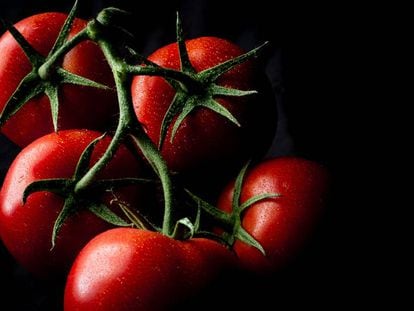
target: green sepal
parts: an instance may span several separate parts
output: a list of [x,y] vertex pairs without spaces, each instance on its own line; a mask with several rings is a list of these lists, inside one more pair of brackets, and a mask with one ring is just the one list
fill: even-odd
[[253,197],[249,199],[240,205],[239,208],[240,212],[242,212],[247,208],[256,203],[263,200],[268,199],[280,197],[280,194],[274,193],[264,193],[266,194],[261,194]]
[[[161,150],[167,134],[168,129],[171,124],[173,120],[180,111],[182,108],[186,100],[186,96],[183,92],[179,91],[177,91],[172,102],[167,111],[163,119],[161,127],[159,143],[158,146],[159,150]],[[172,134],[171,137],[171,141],[173,137],[173,135]]]
[[233,223],[232,222],[231,215],[222,211],[209,203],[205,201],[187,189],[184,189],[191,199],[196,203],[198,208],[200,208],[215,218],[228,225]]
[[45,60],[45,58],[33,48],[30,44],[24,37],[12,24],[5,20],[1,19],[0,20],[0,21],[3,25],[10,33],[17,42],[29,60],[33,67],[37,67],[41,65]]
[[104,204],[100,203],[101,204],[92,204],[88,206],[88,210],[90,211],[103,220],[107,222],[116,226],[125,227],[132,227],[132,224],[127,222],[120,217]]
[[89,169],[90,162],[93,151],[97,143],[102,140],[105,136],[107,134],[104,134],[96,138],[90,143],[88,145],[82,153],[77,164],[73,178],[73,180],[79,180],[82,176],[86,174]]
[[[204,107],[211,110],[224,117],[239,127],[241,126],[235,117],[231,114],[229,110],[213,99],[213,97],[207,98],[201,98],[195,95],[190,96],[185,92],[178,90],[177,91],[174,98],[164,117],[161,127],[159,145],[159,149],[161,149],[169,128],[174,118],[176,117],[172,130],[170,140],[171,144],[177,132],[182,123],[193,110],[197,107]],[[228,89],[230,93],[234,89]],[[250,91],[244,95],[251,94]]]
[[258,55],[269,42],[266,42],[258,47],[246,53],[234,58],[228,60],[213,67],[207,69],[197,74],[203,81],[212,83],[217,80],[220,76],[229,71],[236,66],[244,62],[253,57],[257,57]]
[[214,84],[212,84],[211,89],[210,87],[212,93],[216,96],[224,96],[241,97],[249,95],[257,94],[258,92],[254,90],[241,90],[229,88],[221,86]]
[[45,88],[45,93],[48,97],[49,98],[51,111],[54,130],[56,133],[58,130],[58,122],[59,108],[58,87],[56,86],[51,86]]
[[23,204],[25,204],[29,196],[33,193],[41,191],[46,191],[54,193],[58,195],[64,196],[68,191],[71,185],[71,180],[65,179],[55,178],[57,179],[46,179],[35,181],[29,184],[24,190],[22,200]]
[[241,192],[243,183],[244,177],[248,168],[250,164],[250,161],[243,166],[238,175],[235,182],[233,194],[232,203],[233,212],[238,212],[240,201]]
[[111,88],[101,84],[78,75],[72,73],[61,68],[57,68],[55,73],[56,81],[54,82],[49,82],[47,81],[43,82],[44,88],[44,92],[48,97],[50,102],[51,112],[54,129],[56,132],[58,129],[59,102],[58,91],[59,93],[59,84],[68,84],[98,88],[96,89],[110,90]]
[[240,228],[236,231],[235,236],[237,239],[247,244],[248,245],[252,246],[259,250],[265,257],[266,255],[265,251],[264,249],[259,242],[250,235],[246,230],[241,227],[238,227]]
[[94,81],[78,75],[72,73],[61,68],[57,68],[57,74],[59,78],[59,82],[61,83],[70,84],[89,87],[105,90],[111,90],[111,88],[109,87]]
[[209,100],[204,102],[202,102],[201,106],[205,107],[211,110],[224,117],[239,127],[241,126],[239,122],[237,120],[228,110],[228,109],[223,106],[216,101],[212,99]]
[[182,106],[182,110],[179,114],[174,124],[171,135],[170,142],[172,143],[178,129],[186,117],[193,111],[197,104],[197,97],[193,96],[188,98],[187,99],[183,108]]
[[30,100],[35,97],[43,93],[45,89],[45,87],[43,83],[35,71],[31,71],[20,83],[18,87],[9,99],[5,105],[0,115],[0,127],[3,125],[16,113]]
[[73,24],[78,7],[78,0],[75,0],[74,4],[60,31],[60,32],[56,41],[53,47],[49,53],[49,57],[50,56],[60,49],[66,41]]
[[189,57],[184,38],[182,24],[180,16],[178,12],[176,14],[177,18],[176,19],[176,35],[179,52],[180,62],[181,66],[181,70],[182,72],[191,73],[196,73],[196,72],[191,63]]
[[55,247],[56,241],[56,239],[63,225],[68,218],[75,213],[75,201],[73,197],[69,196],[65,201],[65,202],[62,209],[59,214],[54,224],[52,234],[52,245],[51,250]]

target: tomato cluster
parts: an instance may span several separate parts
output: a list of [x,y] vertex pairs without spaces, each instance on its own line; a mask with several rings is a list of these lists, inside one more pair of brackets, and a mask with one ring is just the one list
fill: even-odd
[[[45,13],[29,17],[12,26],[4,23],[8,30],[0,39],[0,53],[3,59],[0,63],[0,124],[2,133],[22,148],[9,168],[0,192],[0,234],[2,242],[13,257],[36,277],[49,280],[65,279],[64,310],[166,310],[182,303],[199,294],[227,271],[249,272],[261,275],[277,272],[298,253],[315,226],[321,213],[329,183],[326,170],[318,164],[298,157],[284,157],[262,160],[274,137],[276,106],[269,83],[254,60],[261,48],[245,53],[235,44],[217,37],[201,37],[186,41],[182,37],[181,21],[177,17],[177,42],[160,48],[146,59],[128,46],[128,40],[119,44],[126,32],[112,22],[125,12],[112,8],[106,9],[90,22],[74,18],[76,4],[70,14]],[[216,192],[213,184],[223,188]]]

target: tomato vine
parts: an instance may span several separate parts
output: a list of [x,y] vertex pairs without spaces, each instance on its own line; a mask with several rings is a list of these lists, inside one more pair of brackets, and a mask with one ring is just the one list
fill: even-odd
[[[21,109],[27,101],[43,92],[49,97],[53,122],[55,131],[58,130],[58,114],[59,110],[58,89],[63,82],[98,88],[108,87],[68,72],[59,67],[59,63],[63,56],[80,43],[90,39],[99,45],[113,73],[118,101],[119,119],[112,139],[107,149],[100,159],[89,169],[77,171],[72,181],[40,181],[29,186],[25,193],[25,197],[36,191],[55,191],[64,182],[63,193],[66,199],[64,208],[56,221],[53,236],[53,243],[60,228],[68,213],[68,206],[72,206],[77,197],[83,195],[94,185],[97,174],[105,167],[112,158],[120,145],[129,139],[138,147],[159,178],[163,189],[164,209],[161,231],[168,236],[177,236],[182,226],[193,235],[198,227],[200,212],[194,224],[188,218],[178,219],[174,212],[176,204],[180,204],[174,196],[175,189],[166,163],[160,153],[168,128],[173,126],[171,141],[182,122],[195,108],[201,106],[211,110],[232,122],[236,126],[240,126],[238,120],[223,106],[215,100],[215,96],[248,96],[257,92],[253,90],[245,91],[219,86],[216,82],[222,75],[238,65],[258,55],[267,43],[244,54],[198,73],[193,68],[187,54],[180,17],[177,13],[176,33],[181,65],[181,71],[161,67],[147,60],[129,46],[127,41],[121,46],[113,42],[114,34],[124,37],[129,37],[129,33],[115,22],[129,13],[115,8],[104,8],[85,28],[69,40],[68,35],[77,10],[78,1],[76,1],[49,55],[45,58],[41,57],[12,25],[2,22],[20,45],[31,62],[33,67],[32,71],[26,76],[8,102],[0,115],[0,126]],[[137,75],[158,76],[164,78],[177,92],[163,120],[158,147],[153,143],[136,117],[129,90],[132,77]],[[226,219],[234,229],[229,233],[233,237],[237,237],[260,249],[261,247],[240,227],[240,214],[246,206],[235,210],[238,214]],[[220,221],[218,209],[203,203],[192,194],[198,208],[202,208]],[[86,161],[94,144],[90,144],[79,161],[80,165]],[[95,209],[94,212],[105,219],[109,216],[103,214],[103,210]],[[122,183],[134,183],[138,180],[129,180]],[[126,60],[133,59],[135,64]],[[113,186],[117,182],[111,181]],[[173,124],[173,118],[177,118]],[[270,194],[262,198],[274,195]],[[180,235],[189,236],[185,233]]]

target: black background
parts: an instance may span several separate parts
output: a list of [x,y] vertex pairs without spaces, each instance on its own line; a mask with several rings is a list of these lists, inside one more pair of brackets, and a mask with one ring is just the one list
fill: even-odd
[[[362,134],[356,131],[360,106],[355,90],[358,77],[362,73],[355,60],[365,55],[362,49],[364,37],[359,27],[360,8],[348,5],[331,5],[303,4],[292,7],[283,2],[276,2],[255,0],[248,4],[240,1],[81,1],[79,16],[87,19],[92,17],[102,8],[112,5],[132,11],[135,17],[128,28],[136,35],[138,45],[145,55],[165,44],[174,41],[175,10],[181,12],[187,38],[205,35],[213,35],[230,39],[248,50],[267,40],[271,41],[271,46],[263,57],[267,73],[272,82],[279,109],[279,129],[269,156],[294,154],[323,163],[329,168],[333,178],[333,189],[327,212],[316,234],[304,252],[288,268],[269,280],[246,279],[246,286],[252,286],[252,297],[234,294],[241,306],[255,306],[261,308],[270,302],[273,311],[279,306],[288,307],[298,306],[335,308],[335,306],[352,306],[357,299],[361,305],[369,302],[366,288],[371,282],[374,263],[365,258],[366,249],[371,247],[367,238],[360,236],[359,221],[355,217],[355,209],[362,217],[365,207],[362,199],[357,199],[357,184],[350,181],[357,177],[349,169],[358,154],[357,142]],[[1,250],[7,268],[1,268],[1,282],[8,284],[2,300],[11,304],[10,310],[59,310],[60,297],[58,288],[34,280],[10,259],[5,250]],[[15,0],[0,2],[0,15],[13,22],[36,13],[51,11],[69,12],[72,1],[31,1]],[[17,149],[3,137],[0,137],[0,177],[4,174]],[[12,293],[19,293],[19,299],[10,299]]]

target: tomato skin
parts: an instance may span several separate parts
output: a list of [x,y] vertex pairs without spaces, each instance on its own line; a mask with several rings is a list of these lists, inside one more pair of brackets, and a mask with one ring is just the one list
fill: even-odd
[[[82,209],[67,219],[58,236],[55,247],[51,251],[51,241],[53,225],[63,206],[63,198],[50,192],[42,191],[31,194],[24,205],[22,201],[24,189],[33,181],[50,178],[68,178],[72,177],[77,163],[82,152],[91,141],[102,134],[87,130],[67,130],[41,137],[21,151],[12,164],[5,178],[0,194],[0,235],[6,247],[16,260],[25,268],[39,278],[59,278],[68,270],[78,252],[90,239],[99,233],[113,227],[90,212]],[[101,178],[139,177],[141,165],[125,147],[121,146],[113,159],[97,177]],[[119,199],[138,206],[141,195],[139,186],[131,186],[120,189],[115,189],[114,193]],[[106,137],[97,144],[92,155],[91,164],[95,163],[105,150],[110,141],[110,137]],[[113,197],[110,193],[103,195],[98,193],[104,202],[109,203]]]
[[[244,161],[256,155],[264,153],[271,143],[276,126],[276,108],[272,92],[268,84],[257,72],[253,60],[237,66],[219,78],[218,85],[244,90],[257,90],[260,94],[243,97],[221,97],[216,100],[232,113],[242,126],[239,128],[223,117],[205,108],[196,108],[183,122],[177,132],[172,143],[170,141],[172,124],[168,130],[166,139],[163,146],[162,154],[171,170],[178,172],[193,173],[199,177],[199,171],[205,168],[204,172],[210,172],[214,175],[238,166]],[[137,117],[147,131],[148,136],[156,143],[159,141],[161,124],[175,93],[173,89],[163,78],[143,76],[136,76],[132,84],[132,96]],[[226,40],[214,37],[202,37],[185,41],[191,63],[197,72],[210,68],[229,59],[239,56],[244,52],[236,45]],[[179,69],[180,65],[177,44],[173,43],[163,47],[154,52],[148,59],[163,67],[175,69]]]
[[[254,272],[263,273],[277,270],[284,266],[291,258],[297,254],[312,231],[323,209],[329,186],[329,177],[326,169],[314,162],[294,157],[283,157],[268,160],[259,164],[248,171],[245,177],[241,194],[241,203],[257,195],[267,193],[277,193],[281,195],[277,198],[267,199],[254,204],[246,210],[242,217],[242,225],[262,246],[266,253],[266,258],[258,250],[237,240],[233,246],[244,268]],[[227,212],[231,212],[234,183],[230,183],[224,190],[218,201],[218,207]]]
[[[84,128],[103,131],[108,129],[117,110],[116,94],[112,91],[66,84],[59,87],[59,98],[60,104],[58,125],[60,129]],[[53,132],[53,127],[49,101],[47,95],[39,95],[30,101],[3,126],[2,131],[9,139],[21,147],[25,146],[37,138],[47,134]],[[2,88],[0,95],[0,111],[2,111],[6,103],[16,89],[23,78],[32,70],[32,66],[23,51],[8,31],[0,39],[0,84]],[[102,53],[97,45],[90,41],[84,41],[63,57],[62,67],[71,72],[113,88],[114,84],[110,69]],[[32,46],[45,57],[52,48],[67,15],[60,13],[44,13],[29,17],[18,22],[15,26]],[[86,21],[76,18],[69,35],[72,37],[86,26]]]
[[205,286],[216,277],[223,268],[232,265],[235,258],[233,254],[223,246],[211,240],[198,238],[183,242],[174,240],[159,233],[129,228],[118,228],[104,232],[89,242],[79,254],[73,265],[68,277],[65,290],[64,305],[64,311],[79,311],[92,309],[97,311],[112,310],[126,311],[133,310],[165,310],[187,298]]

